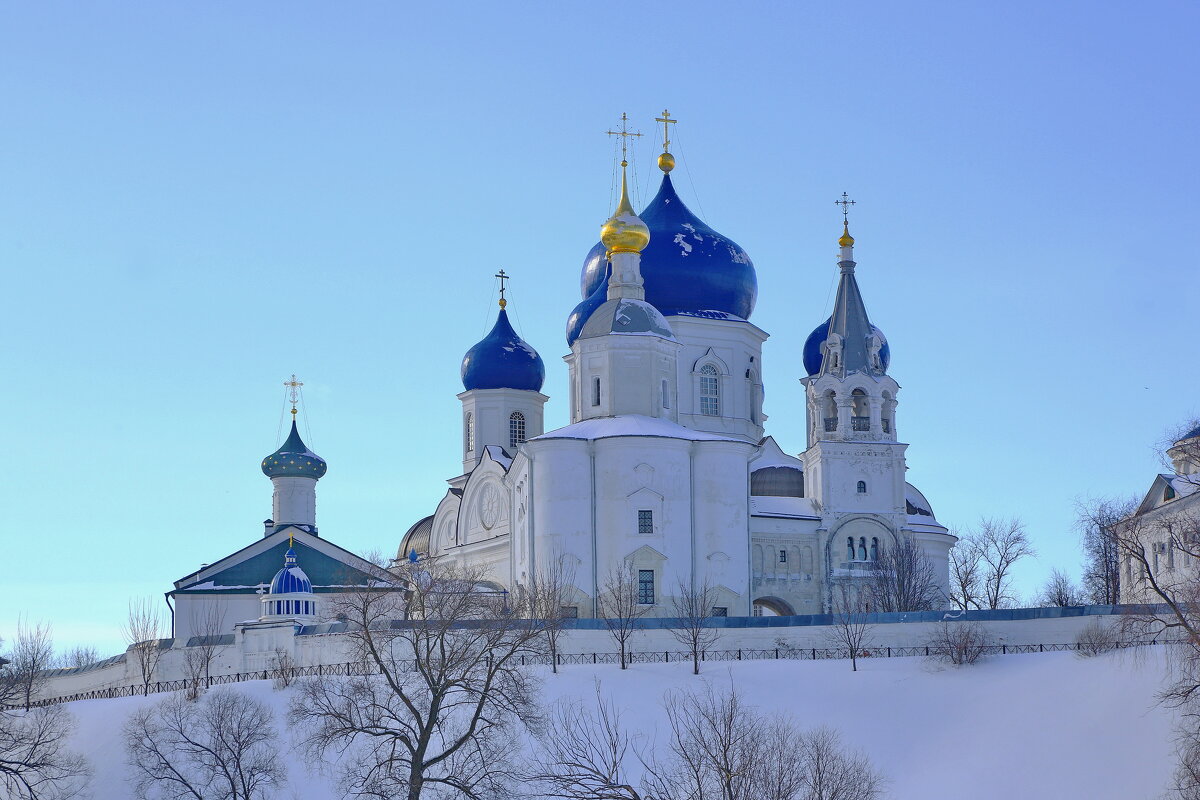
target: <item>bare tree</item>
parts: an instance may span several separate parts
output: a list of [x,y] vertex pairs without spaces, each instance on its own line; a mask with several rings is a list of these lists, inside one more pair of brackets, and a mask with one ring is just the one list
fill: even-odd
[[983,603],[989,610],[1005,607],[1016,601],[1011,589],[1011,570],[1020,559],[1035,555],[1035,551],[1029,542],[1022,522],[1015,518],[984,518],[970,537],[977,545],[983,570],[982,575]]
[[274,674],[273,681],[273,687],[278,690],[287,688],[294,682],[297,663],[291,652],[283,648],[276,648],[270,660],[270,668]]
[[1122,557],[1119,537],[1115,534],[1114,526],[1133,515],[1137,506],[1137,500],[1090,499],[1076,502],[1076,527],[1080,534],[1084,557],[1082,581],[1084,591],[1090,603],[1100,605],[1115,605],[1121,603],[1121,563]]
[[1106,624],[1099,619],[1094,618],[1088,624],[1081,629],[1075,640],[1077,654],[1083,657],[1095,656],[1118,648],[1118,642],[1112,626]]
[[524,657],[540,658],[544,652],[540,628],[511,612],[502,593],[485,589],[485,574],[477,569],[431,560],[394,566],[395,583],[377,583],[342,595],[334,609],[349,623],[346,636],[365,673],[345,678],[317,677],[301,681],[289,715],[312,761],[338,760],[342,789],[358,797],[409,798],[456,796],[476,798],[504,792],[511,773],[510,763],[525,729],[536,728],[540,722],[534,674],[521,666]]
[[211,672],[212,664],[221,647],[221,638],[225,631],[226,620],[223,608],[215,603],[209,603],[192,610],[190,619],[193,638],[188,643],[189,656],[192,652],[202,670],[205,688],[211,687]]
[[867,621],[867,614],[861,591],[840,583],[834,590],[833,617],[832,624],[827,628],[826,637],[831,646],[839,650],[845,647],[852,662],[852,670],[857,671],[857,658],[863,655],[870,639],[872,628]]
[[162,617],[157,605],[152,598],[138,598],[129,600],[127,620],[122,629],[128,646],[127,657],[132,658],[142,680],[145,695],[149,695],[149,688],[154,679],[162,652],[159,639],[163,631]]
[[522,611],[538,624],[546,645],[552,672],[557,673],[560,640],[568,620],[577,616],[577,608],[574,608],[575,594],[574,584],[575,574],[574,569],[568,566],[562,557],[554,557],[547,560],[539,566],[534,578],[524,590]]
[[7,697],[0,697],[0,703],[19,704],[28,711],[46,679],[46,670],[54,668],[55,662],[51,625],[46,622],[39,622],[31,626],[26,619],[18,618],[17,635],[11,651],[8,657],[10,662],[6,668]]
[[577,701],[560,703],[552,712],[548,724],[538,737],[539,748],[535,767],[524,777],[547,797],[590,800],[648,800],[632,784],[625,771],[632,743],[630,734],[623,727],[619,709],[610,701],[604,700],[598,680],[595,685],[595,702],[592,709]]
[[678,582],[675,595],[672,599],[673,615],[677,621],[676,625],[668,629],[673,638],[689,649],[693,663],[693,674],[699,675],[702,652],[712,647],[721,635],[721,629],[713,626],[713,607],[717,594],[706,580],[697,586],[681,578]]
[[929,658],[958,666],[976,664],[987,651],[989,638],[983,626],[977,622],[943,620],[935,625],[934,629],[926,643],[929,649]]
[[[85,789],[92,770],[86,760],[67,748],[75,724],[72,717],[62,705],[52,705],[44,707],[17,711],[0,709],[0,796],[14,800],[63,800],[77,796]],[[0,669],[0,693],[4,688],[6,669]]]
[[881,612],[903,612],[931,610],[940,606],[944,600],[933,565],[924,552],[911,537],[904,536],[898,543],[884,549],[878,554],[868,590],[873,610]]
[[57,660],[58,665],[63,668],[74,668],[87,667],[100,661],[99,651],[94,646],[80,645],[75,645],[62,653]]
[[127,720],[123,731],[128,763],[134,774],[132,783],[136,796],[148,800],[174,800],[180,798],[235,800],[263,800],[272,796],[285,780],[284,759],[278,757],[278,737],[274,716],[269,706],[235,690],[221,687],[192,702],[179,692],[150,707],[137,711]]
[[969,534],[954,533],[960,539],[949,552],[950,581],[950,594],[949,599],[952,607],[961,610],[977,609],[982,607],[984,593],[983,588],[983,565],[979,545]]
[[640,603],[637,569],[631,564],[627,562],[611,569],[601,589],[598,601],[598,611],[614,641],[618,646],[621,669],[627,669],[627,652],[628,644],[637,628],[637,622],[651,610],[652,605]]
[[605,701],[598,685],[594,711],[575,704],[560,706],[542,739],[542,758],[534,782],[549,797],[577,800],[874,800],[880,796],[884,780],[863,756],[845,751],[836,733],[825,728],[802,732],[787,716],[765,714],[745,704],[735,692],[718,693],[709,686],[692,692],[671,692],[663,699],[670,730],[667,743],[651,753],[638,752],[644,771],[637,785],[626,775],[625,766],[634,741],[621,724],[620,714],[611,702]]
[[1057,568],[1054,568],[1046,582],[1037,595],[1035,601],[1039,605],[1049,607],[1065,607],[1086,605],[1086,599],[1082,591],[1069,576]]

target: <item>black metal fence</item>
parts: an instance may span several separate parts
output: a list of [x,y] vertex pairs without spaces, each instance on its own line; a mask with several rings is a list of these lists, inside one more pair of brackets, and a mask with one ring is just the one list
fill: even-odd
[[[379,673],[375,665],[362,662],[275,668],[212,676],[206,679],[187,679],[145,682],[40,699],[30,704],[35,707],[85,700],[115,698],[199,689],[205,687],[259,680],[274,680],[286,683],[305,677],[336,676],[361,676]],[[701,650],[700,660],[705,662],[772,660],[825,660],[850,658],[849,648],[803,648],[786,646],[758,649]],[[978,648],[982,655],[997,655],[1073,651],[1092,651],[1094,646],[1077,643],[1005,644],[983,645]],[[887,646],[864,648],[857,653],[858,659],[908,657],[942,658],[950,655],[951,648],[931,645],[904,647]],[[692,662],[692,651],[629,651],[625,653],[625,664],[673,663]],[[558,654],[555,658],[559,666],[574,665],[620,664],[619,652]],[[1168,639],[1136,642],[1107,642],[1099,649],[1110,650],[1147,646],[1181,644],[1179,640]],[[551,656],[527,654],[518,657],[522,666],[550,666]],[[397,669],[412,669],[413,661],[396,662]],[[24,706],[7,706],[14,710]]]

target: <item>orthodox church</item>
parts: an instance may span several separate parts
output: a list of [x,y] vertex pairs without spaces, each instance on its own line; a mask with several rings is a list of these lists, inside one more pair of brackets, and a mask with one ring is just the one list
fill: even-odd
[[769,335],[751,321],[758,293],[755,265],[740,246],[699,219],[682,203],[671,182],[674,159],[665,139],[659,192],[639,214],[629,202],[623,159],[620,202],[583,262],[580,303],[566,316],[569,426],[544,431],[544,363],[539,353],[513,330],[502,291],[498,317],[490,333],[467,351],[461,365],[462,474],[449,478],[447,491],[433,513],[414,523],[400,542],[397,559],[444,558],[483,568],[495,589],[516,590],[556,563],[571,577],[574,600],[568,614],[597,616],[597,600],[615,570],[633,570],[640,602],[657,616],[672,616],[671,597],[706,584],[714,593],[713,614],[729,616],[810,614],[830,611],[841,586],[855,592],[885,549],[912,540],[932,563],[944,591],[948,590],[948,553],[956,540],[935,518],[927,499],[906,480],[905,450],[896,422],[899,385],[889,373],[890,345],[868,315],[857,281],[854,241],[845,222],[836,265],[841,278],[830,317],[816,326],[796,360],[806,392],[807,440],[804,452],[792,456],[765,432],[762,347]]

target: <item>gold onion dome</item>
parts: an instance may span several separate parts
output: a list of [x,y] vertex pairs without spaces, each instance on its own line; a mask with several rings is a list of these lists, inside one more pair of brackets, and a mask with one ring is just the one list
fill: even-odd
[[634,211],[628,197],[625,172],[626,162],[622,161],[622,173],[621,196],[617,209],[601,228],[601,241],[610,253],[640,253],[649,242],[650,237],[649,228]]
[[843,235],[839,238],[838,242],[841,247],[850,247],[854,245],[855,241],[848,231],[848,222],[844,222],[844,228]]

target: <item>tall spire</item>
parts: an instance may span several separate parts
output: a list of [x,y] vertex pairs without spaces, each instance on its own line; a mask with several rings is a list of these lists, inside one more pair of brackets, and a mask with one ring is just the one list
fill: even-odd
[[842,207],[843,219],[843,232],[838,241],[840,248],[838,264],[841,274],[833,311],[822,349],[821,373],[841,376],[856,372],[877,375],[885,374],[886,369],[885,357],[882,352],[886,342],[881,333],[870,322],[855,276],[856,263],[853,254],[854,240],[848,229],[848,208],[857,203],[844,192],[836,203]]

